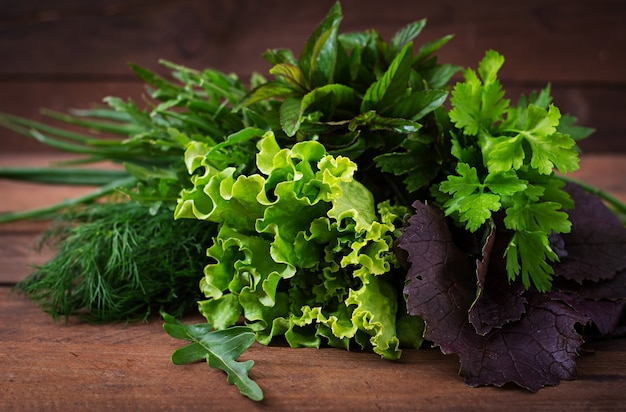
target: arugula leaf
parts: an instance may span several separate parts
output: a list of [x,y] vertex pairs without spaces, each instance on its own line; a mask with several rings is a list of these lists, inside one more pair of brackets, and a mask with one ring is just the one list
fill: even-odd
[[182,365],[199,361],[205,359],[210,367],[222,370],[226,373],[228,382],[237,386],[241,393],[253,400],[258,401],[263,400],[263,391],[248,375],[254,364],[252,360],[241,362],[237,361],[241,354],[247,350],[255,341],[255,334],[249,327],[235,326],[224,330],[212,331],[212,325],[206,324],[186,325],[164,312],[162,316],[165,321],[163,328],[169,335],[177,339],[191,341],[192,343],[173,352],[171,359],[174,364]]

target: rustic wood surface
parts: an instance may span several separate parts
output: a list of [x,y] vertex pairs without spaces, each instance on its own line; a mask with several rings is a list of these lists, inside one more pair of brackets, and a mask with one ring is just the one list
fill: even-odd
[[[162,322],[156,317],[146,324],[111,324],[95,326],[76,322],[56,323],[27,299],[11,292],[11,286],[29,273],[29,263],[51,256],[52,251],[40,256],[33,253],[31,246],[46,226],[46,222],[19,222],[0,226],[0,410],[64,410],[216,410],[284,410],[288,411],[373,410],[413,411],[516,410],[587,411],[622,410],[626,400],[626,339],[595,341],[585,344],[594,353],[585,353],[578,359],[578,378],[532,394],[514,387],[498,388],[491,387],[469,388],[457,374],[459,361],[455,355],[444,356],[437,350],[405,350],[400,361],[386,361],[371,353],[351,352],[335,349],[292,349],[278,343],[267,347],[256,344],[241,357],[256,361],[251,375],[265,391],[265,401],[255,403],[241,396],[235,387],[226,383],[225,375],[202,363],[185,366],[172,366],[169,357],[183,343],[168,336],[162,329]],[[581,171],[574,175],[610,192],[626,202],[626,155],[588,155],[583,157]],[[78,188],[55,189],[28,185],[20,191],[17,185],[0,181],[2,211],[40,206],[57,199],[75,195]],[[43,164],[59,157],[48,154],[26,156],[0,155],[0,165]],[[201,322],[200,316],[192,316],[184,322]]]
[[[256,361],[251,376],[263,387],[266,400],[257,404],[241,396],[220,372],[201,364],[174,367],[168,357],[182,343],[166,335],[157,317],[146,324],[92,326],[78,323],[55,323],[26,298],[11,293],[11,287],[30,272],[30,265],[42,263],[54,254],[50,249],[37,254],[33,248],[47,222],[20,222],[0,226],[0,410],[290,410],[455,410],[543,410],[560,411],[623,410],[626,400],[626,339],[588,342],[594,353],[579,357],[577,379],[532,394],[516,388],[468,388],[458,376],[458,357],[442,355],[438,350],[406,350],[400,362],[383,361],[376,354],[327,349],[290,349],[278,344],[267,347],[255,344],[242,358]],[[130,61],[167,74],[157,62],[161,58],[195,68],[208,67],[235,72],[245,79],[254,71],[266,73],[269,66],[261,57],[266,48],[292,48],[296,54],[335,0],[296,2],[289,0],[102,0],[84,1],[4,0],[0,18],[0,111],[42,121],[41,107],[66,112],[71,108],[87,108],[109,95],[141,100],[143,87],[126,66]],[[494,0],[427,2],[411,0],[343,0],[342,32],[375,28],[386,40],[403,25],[424,17],[429,21],[419,40],[424,42],[449,34],[457,35],[439,54],[441,62],[474,67],[487,49],[494,48],[506,56],[502,80],[512,99],[551,83],[556,104],[565,112],[577,116],[581,124],[597,129],[593,138],[580,143],[583,150],[582,168],[576,176],[626,201],[626,52],[626,2],[613,0],[580,1],[564,0],[532,0],[505,2]],[[84,192],[84,188],[56,188],[0,181],[0,212],[44,205]],[[42,165],[61,156],[36,143],[0,129],[0,165]],[[185,321],[201,321],[198,316]]]
[[[166,73],[157,61],[162,58],[195,68],[209,67],[238,74],[245,80],[253,70],[266,74],[269,66],[261,56],[267,48],[291,48],[297,55],[313,29],[324,17],[334,1],[246,0],[102,0],[84,1],[4,0],[0,17],[0,111],[40,119],[39,110],[43,107],[65,112],[71,108],[87,108],[108,95],[140,99],[142,87],[127,66],[130,61]],[[343,0],[342,32],[375,28],[386,40],[407,23],[423,18],[429,22],[417,41],[424,42],[449,34],[456,37],[438,53],[441,62],[474,67],[487,49],[493,48],[505,55],[506,63],[500,75],[512,98],[552,83],[556,103],[562,110],[578,117],[581,124],[596,128],[596,138],[580,143],[585,151],[626,151],[623,132],[626,128],[626,28],[626,2],[618,0],[531,0],[503,2],[499,0],[452,0],[443,2],[406,0]],[[42,146],[3,132],[1,150],[44,150]]]

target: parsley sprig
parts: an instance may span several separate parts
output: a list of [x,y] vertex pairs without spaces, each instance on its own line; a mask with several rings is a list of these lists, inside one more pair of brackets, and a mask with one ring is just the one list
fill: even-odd
[[[562,116],[558,108],[550,102],[549,87],[528,100],[524,98],[514,107],[507,98],[497,75],[504,62],[504,56],[490,49],[479,64],[477,72],[471,69],[464,70],[464,81],[454,87],[450,101],[453,106],[448,115],[454,126],[450,131],[452,143],[452,153],[458,160],[454,172],[436,187],[436,195],[446,214],[470,231],[475,232],[489,221],[500,218],[506,229],[511,231],[511,238],[505,252],[508,277],[513,280],[520,276],[526,288],[532,284],[540,291],[550,290],[553,271],[550,263],[559,260],[548,239],[552,233],[568,233],[572,227],[564,210],[574,207],[571,198],[562,188],[565,183],[555,176],[555,170],[564,174],[579,168],[579,158],[575,140],[571,135],[560,130]],[[582,137],[591,131],[581,128],[572,128],[574,136]],[[563,125],[568,125],[572,122],[567,118]]]

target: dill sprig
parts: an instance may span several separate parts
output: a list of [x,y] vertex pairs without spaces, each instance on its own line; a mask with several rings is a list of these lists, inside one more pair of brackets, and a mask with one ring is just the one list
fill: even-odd
[[59,250],[54,258],[35,268],[34,272],[16,285],[15,289],[38,302],[39,306],[56,320],[73,316],[91,322],[146,320],[163,309],[179,316],[197,307],[197,301],[200,297],[198,284],[206,264],[205,246],[216,233],[215,225],[207,222],[187,220],[174,220],[171,209],[161,208],[153,215],[146,206],[132,200],[121,202],[94,203],[65,213],[59,217],[43,236],[40,246],[47,244]]

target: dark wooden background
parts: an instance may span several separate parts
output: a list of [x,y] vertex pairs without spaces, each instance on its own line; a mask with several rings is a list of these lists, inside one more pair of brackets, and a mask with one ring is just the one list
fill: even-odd
[[[127,66],[130,61],[165,73],[157,62],[160,57],[198,69],[209,67],[234,72],[244,79],[254,70],[265,74],[269,66],[261,56],[267,48],[290,48],[298,54],[307,37],[333,4],[333,0],[300,1],[288,0],[185,0],[3,0],[0,10],[0,111],[42,120],[39,111],[42,107],[63,111],[73,108],[87,108],[109,95],[139,98],[143,87]],[[506,62],[501,74],[511,98],[552,83],[555,102],[562,110],[578,117],[580,123],[597,129],[595,135],[580,145],[587,152],[626,152],[626,2],[622,0],[528,0],[522,1],[468,0],[343,0],[342,32],[375,28],[387,39],[404,24],[425,17],[429,22],[418,41],[425,42],[451,33],[457,37],[439,53],[440,61],[474,67],[487,49],[492,48],[504,54]],[[46,150],[35,142],[29,141],[0,129],[0,151]]]

